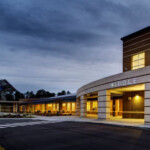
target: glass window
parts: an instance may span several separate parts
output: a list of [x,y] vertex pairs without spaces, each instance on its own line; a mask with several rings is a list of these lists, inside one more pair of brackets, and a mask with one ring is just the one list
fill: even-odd
[[70,111],[71,110],[71,106],[70,103],[67,103],[67,111]]
[[144,65],[144,59],[140,59],[142,60],[139,60],[139,65]]
[[66,110],[66,103],[62,103],[62,106],[63,110]]
[[57,111],[59,111],[59,103],[57,103]]
[[47,111],[53,110],[52,109],[52,104],[47,104],[46,107]]
[[139,68],[142,68],[146,65],[140,65]]
[[52,108],[52,104],[48,104],[48,108],[52,109],[50,108]]
[[138,67],[134,67],[136,66],[132,67],[132,70],[138,69]]
[[142,53],[137,54],[133,56],[132,57],[132,70],[133,70],[145,67],[145,53],[144,52]]
[[66,110],[66,103],[62,103],[62,108],[65,112]]
[[90,111],[91,107],[90,109],[90,102],[87,102],[87,111]]
[[133,61],[133,66],[138,66],[138,61]]
[[133,57],[133,61],[138,60],[138,55],[134,55]]
[[45,112],[45,104],[42,104],[42,110],[40,111]]
[[72,111],[75,111],[75,103],[72,103]]
[[53,111],[57,110],[56,109],[56,106],[54,102],[53,107]]
[[145,57],[145,53],[140,53],[139,55],[139,59],[144,59]]
[[97,106],[98,104],[96,100],[94,103],[93,101],[93,107],[92,108],[93,110],[97,110]]

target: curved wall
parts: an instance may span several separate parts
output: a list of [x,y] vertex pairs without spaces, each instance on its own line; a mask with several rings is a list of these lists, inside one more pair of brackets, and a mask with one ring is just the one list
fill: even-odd
[[147,67],[131,71],[121,73],[104,78],[90,83],[86,85],[85,85],[78,89],[77,93],[77,97],[79,97],[86,94],[94,92],[96,92],[104,90],[112,89],[118,87],[124,87],[132,85],[140,84],[145,83],[150,83],[150,66],[147,66]]
[[150,66],[147,66],[147,67],[131,71],[129,71],[121,73],[111,76],[92,82],[79,88],[77,92],[77,111],[79,111],[80,116],[86,116],[86,99],[85,95],[90,93],[97,92],[98,92],[98,118],[101,119],[109,119],[110,117],[110,103],[111,95],[110,90],[112,89],[130,86],[134,85],[143,84],[145,85],[144,100],[144,117],[145,123],[150,123]]

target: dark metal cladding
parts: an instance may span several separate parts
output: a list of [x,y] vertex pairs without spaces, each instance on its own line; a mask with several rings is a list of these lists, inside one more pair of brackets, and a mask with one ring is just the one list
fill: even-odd
[[0,81],[0,92],[11,92],[18,91],[5,79],[1,80]]

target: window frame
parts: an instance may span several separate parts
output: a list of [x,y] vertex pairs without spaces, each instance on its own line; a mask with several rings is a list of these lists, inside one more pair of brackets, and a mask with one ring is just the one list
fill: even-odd
[[[146,67],[145,66],[145,52],[141,52],[143,53],[138,53],[134,55],[132,55],[131,62],[131,70],[135,70],[138,69]],[[141,59],[143,62],[143,64],[140,64]],[[139,55],[143,54],[143,55],[142,59],[141,56]],[[137,65],[134,65],[134,63],[137,63]],[[136,59],[133,57],[138,57]]]

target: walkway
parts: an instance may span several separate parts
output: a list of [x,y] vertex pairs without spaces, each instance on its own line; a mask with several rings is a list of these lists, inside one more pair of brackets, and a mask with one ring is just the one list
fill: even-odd
[[150,129],[150,125],[146,125],[144,124],[144,120],[142,119],[116,119],[112,118],[109,120],[101,120],[93,118],[84,118],[76,116],[57,116],[51,117],[39,116],[35,116],[34,120],[35,119],[37,119],[50,121],[65,122],[67,121],[72,122],[85,122],[96,123],[103,124],[119,126],[126,127],[131,127],[145,129]]
[[0,128],[16,127],[21,126],[35,125],[40,124],[58,123],[59,122],[85,122],[108,125],[115,126],[129,127],[136,128],[146,129],[150,129],[150,125],[145,125],[143,119],[115,119],[113,118],[109,120],[100,120],[93,118],[84,118],[76,116],[54,116],[50,117],[42,116],[34,116],[34,118],[30,119],[17,118],[11,119],[0,119]]

